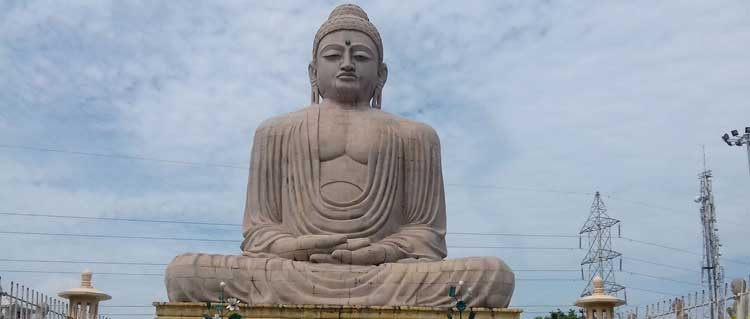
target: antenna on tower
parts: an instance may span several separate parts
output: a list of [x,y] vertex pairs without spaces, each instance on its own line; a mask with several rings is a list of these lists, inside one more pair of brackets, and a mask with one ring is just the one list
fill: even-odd
[[591,206],[591,212],[587,220],[579,233],[581,237],[585,234],[588,239],[588,251],[581,263],[581,272],[584,273],[584,268],[587,268],[588,273],[587,284],[581,294],[582,297],[587,296],[592,294],[594,278],[598,276],[603,280],[604,293],[615,295],[626,287],[616,283],[614,274],[613,261],[621,256],[619,252],[612,250],[612,243],[611,228],[615,225],[619,224],[619,220],[609,217],[605,206],[598,191],[597,191],[593,202]]
[[720,247],[714,202],[712,191],[712,171],[707,169],[705,165],[705,151],[704,153],[704,170],[699,174],[700,186],[700,195],[696,197],[695,202],[701,204],[700,211],[701,220],[703,231],[703,254],[702,279],[708,287],[710,303],[710,319],[724,319],[725,300],[723,297],[722,290],[724,286],[724,280],[723,269],[720,264]]

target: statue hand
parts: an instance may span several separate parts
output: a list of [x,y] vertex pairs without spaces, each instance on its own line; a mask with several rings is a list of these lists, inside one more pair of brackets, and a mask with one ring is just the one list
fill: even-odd
[[306,235],[294,238],[283,238],[271,245],[270,252],[280,257],[290,259],[301,261],[308,261],[311,255],[322,253],[330,253],[336,246],[346,244],[347,240],[346,236],[342,235]]
[[348,250],[352,251],[356,250],[370,246],[371,242],[369,238],[354,238],[352,239],[348,239],[347,238],[346,243],[338,245],[333,248],[336,250]]
[[309,261],[313,263],[320,263],[335,264],[339,264],[341,263],[338,259],[332,258],[334,257],[330,254],[313,254],[309,256]]
[[336,249],[331,255],[332,258],[344,264],[361,265],[377,265],[386,262],[386,251],[385,247],[377,245],[369,245],[366,247],[354,250]]
[[346,244],[348,241],[346,235],[306,235],[295,238],[298,243],[298,249],[318,249],[322,250],[333,249],[338,246]]
[[[352,239],[349,239],[343,244],[338,245],[333,248],[336,250],[343,250],[352,251],[361,249],[369,246],[371,242],[369,238],[356,238]],[[309,260],[314,263],[321,263],[340,264],[341,260],[334,258],[331,253],[314,253],[316,254],[311,254]]]

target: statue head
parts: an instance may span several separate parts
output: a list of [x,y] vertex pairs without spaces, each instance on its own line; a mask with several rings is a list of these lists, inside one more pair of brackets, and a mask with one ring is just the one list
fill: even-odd
[[376,28],[369,20],[367,14],[358,6],[351,4],[337,6],[330,14],[328,19],[323,23],[316,34],[313,45],[313,57],[308,69],[312,88],[312,103],[319,103],[319,97],[349,104],[370,103],[371,107],[380,108],[382,100],[382,90],[387,78],[387,67],[383,62],[383,50],[382,41]]

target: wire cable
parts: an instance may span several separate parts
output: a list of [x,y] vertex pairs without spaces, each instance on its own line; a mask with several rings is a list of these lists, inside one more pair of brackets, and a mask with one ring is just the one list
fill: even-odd
[[[223,242],[240,243],[242,240],[222,239],[199,238],[177,237],[138,236],[118,235],[88,234],[58,233],[42,232],[8,231],[0,231],[0,234],[21,235],[55,236],[70,237],[102,238],[123,239],[157,240],[193,241],[206,242]],[[532,246],[462,246],[448,245],[447,248],[476,249],[513,249],[536,250],[581,250],[577,247],[554,247]]]
[[[24,270],[4,269],[0,269],[0,273],[4,272],[9,273],[32,273],[55,274],[75,274],[80,275],[80,271],[56,271],[34,270]],[[135,276],[164,276],[164,274],[158,273],[138,273],[116,272],[97,272],[96,275],[112,275]]]
[[[43,259],[22,259],[0,258],[0,262],[13,262],[36,263],[52,263],[75,264],[92,264],[115,265],[153,266],[167,266],[169,263],[149,262],[132,262],[110,261],[77,260],[65,260]],[[514,273],[515,272],[579,272],[579,269],[519,269],[513,268]]]
[[[80,272],[76,271],[58,271],[34,270],[0,269],[0,273],[6,272],[7,273],[29,273],[52,274],[76,274],[80,275]],[[577,282],[582,281],[578,278],[557,278],[553,277],[551,278],[515,278],[516,281],[529,281],[552,282]],[[96,275],[107,275],[138,276],[164,276],[164,273],[140,273],[118,272],[96,272]],[[405,283],[403,284],[426,285],[455,285],[455,282],[439,282],[433,283],[416,282],[412,283]],[[293,282],[289,280],[276,279],[269,281],[284,282]],[[472,281],[463,281],[466,283],[472,283]],[[373,282],[371,283],[387,283],[385,282]]]
[[142,236],[113,235],[91,234],[56,233],[40,232],[3,231],[0,231],[0,234],[25,235],[53,236],[72,237],[102,238],[125,239],[161,240],[191,241],[210,242],[227,242],[238,243],[242,240],[221,239],[199,238],[162,237]]
[[697,283],[678,280],[659,276],[641,273],[637,272],[627,271],[623,270],[622,273],[626,273],[626,274],[645,277],[662,280],[667,281],[684,284],[689,285],[698,286],[702,286],[701,284],[697,284]]
[[[44,213],[10,212],[0,212],[0,215],[32,217],[59,218],[91,220],[116,221],[154,223],[179,224],[197,225],[220,226],[231,226],[238,227],[242,226],[241,224],[229,223],[206,222],[200,221],[189,221],[154,219],[143,219],[123,217],[101,217],[91,216],[69,215],[63,215]],[[577,238],[580,236],[574,235],[552,234],[518,233],[498,233],[476,232],[448,232],[447,235],[464,235],[487,236],[512,237],[533,237],[556,238]]]
[[[685,249],[670,246],[658,243],[648,241],[638,240],[622,236],[616,238],[621,239],[631,242],[665,249],[684,253],[696,256],[702,256],[701,254],[696,252]],[[746,265],[750,265],[750,262],[741,261],[739,260],[722,257],[722,260],[733,263],[741,264]]]
[[232,164],[214,163],[206,162],[199,162],[176,160],[170,160],[133,155],[117,154],[113,154],[90,152],[77,151],[51,148],[47,148],[31,146],[18,145],[0,144],[0,148],[26,150],[30,151],[51,152],[94,157],[109,158],[132,160],[148,161],[169,164],[176,164],[194,166],[219,167],[223,168],[244,169],[244,170],[249,169],[249,167]]
[[700,256],[700,254],[686,249],[678,248],[665,245],[647,241],[638,240],[622,236],[616,238],[621,239],[631,242],[646,245],[657,247],[670,250],[684,253],[693,255],[697,255]]
[[644,263],[671,268],[685,271],[697,273],[701,273],[701,271],[696,270],[672,265],[654,262],[642,259],[621,256],[621,258],[625,260],[629,260]]
[[62,218],[71,219],[96,220],[111,221],[139,222],[152,223],[182,224],[197,225],[222,226],[231,226],[238,227],[243,226],[240,224],[192,221],[164,220],[148,219],[126,218],[102,217],[71,215],[42,214],[38,213],[29,213],[7,212],[0,212],[0,215],[35,217]]
[[[47,152],[104,158],[111,158],[129,160],[135,160],[155,162],[166,164],[175,164],[191,166],[216,167],[249,170],[249,166],[245,165],[220,163],[187,161],[163,159],[136,155],[105,153],[69,150],[54,148],[22,145],[0,144],[0,148],[21,150],[43,152]],[[509,186],[489,185],[445,183],[446,186],[487,189],[496,189],[550,193],[554,193],[570,195],[594,195],[594,193],[588,192],[548,189],[529,187]]]
[[664,295],[669,296],[680,296],[681,294],[676,293],[672,293],[655,290],[654,290],[626,285],[625,288],[628,289],[639,291],[649,292],[651,293]]
[[22,259],[0,258],[0,261],[7,262],[18,262],[41,263],[52,263],[75,264],[94,264],[117,265],[126,265],[149,266],[167,266],[168,263],[139,262],[130,262],[108,261],[77,260],[58,260],[36,259]]

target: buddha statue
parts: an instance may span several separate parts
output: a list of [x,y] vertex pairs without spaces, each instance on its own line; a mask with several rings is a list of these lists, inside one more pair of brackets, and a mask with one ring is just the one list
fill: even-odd
[[178,256],[167,267],[165,281],[170,301],[217,301],[222,292],[250,304],[320,304],[378,306],[451,306],[449,287],[462,283],[463,292],[472,291],[465,303],[480,307],[508,307],[514,287],[514,275],[503,261],[494,257],[474,257],[446,260],[446,213],[439,138],[434,129],[427,125],[382,111],[382,93],[389,72],[383,58],[383,45],[380,35],[363,10],[356,5],[346,4],[335,8],[314,37],[311,63],[308,68],[311,85],[311,105],[294,112],[266,120],[256,130],[253,142],[243,226],[242,256],[189,253]]

